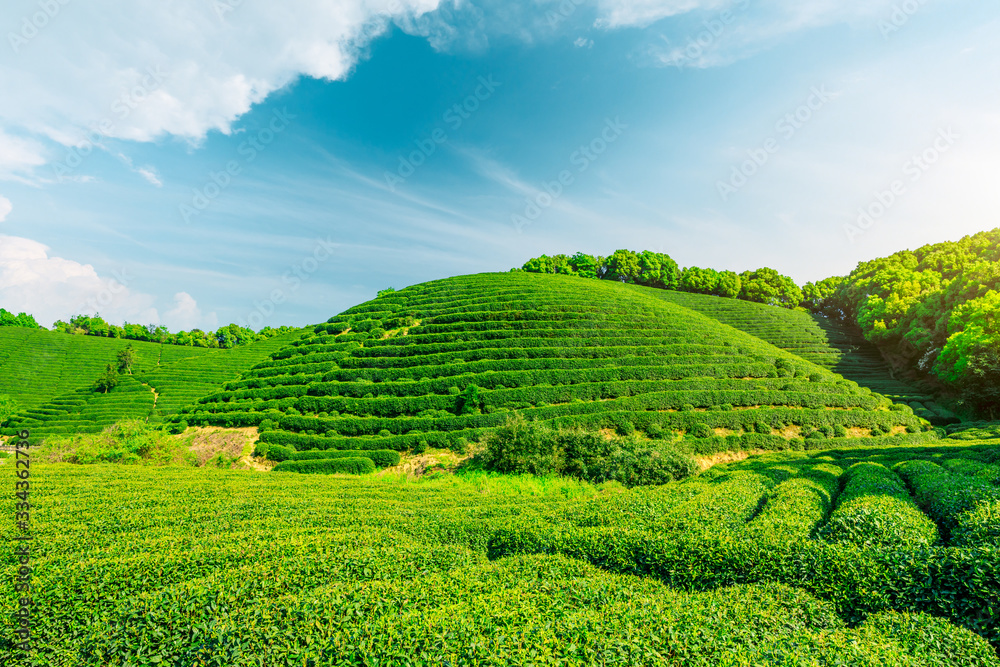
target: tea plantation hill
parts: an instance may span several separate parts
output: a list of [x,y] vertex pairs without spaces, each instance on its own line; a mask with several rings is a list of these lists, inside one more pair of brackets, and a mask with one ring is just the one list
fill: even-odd
[[296,449],[403,450],[427,446],[461,448],[507,422],[514,411],[556,427],[612,429],[623,435],[639,430],[652,437],[686,436],[684,441],[696,454],[735,449],[779,449],[823,446],[875,437],[891,442],[922,440],[929,425],[910,410],[819,366],[711,318],[659,298],[655,290],[573,277],[514,272],[463,276],[421,284],[380,296],[330,319],[216,393],[187,408],[172,420],[227,426],[260,425],[263,447],[279,445]]
[[959,418],[952,412],[934,402],[932,388],[896,379],[875,346],[844,325],[823,316],[750,302],[692,293],[658,290],[655,295],[670,302],[695,310],[748,333],[837,373],[875,392],[911,406],[918,416],[925,417],[933,424],[942,426],[960,422]]
[[[95,432],[122,419],[143,418],[155,423],[176,412],[182,407],[220,388],[223,382],[234,378],[302,335],[302,329],[231,349],[195,348],[39,331],[17,330],[22,336],[6,336],[21,344],[14,355],[6,345],[2,348],[8,357],[0,368],[7,392],[21,406],[29,406],[10,418],[0,434],[11,435],[21,428],[31,428],[33,440],[55,435]],[[119,385],[106,394],[92,392],[91,383],[130,341],[137,351],[132,375],[121,375]],[[21,386],[10,385],[11,376],[22,378]],[[0,335],[11,333],[0,328]]]
[[1,327],[0,332],[0,394],[10,395],[21,409],[34,407],[79,388],[88,387],[101,375],[107,364],[115,362],[117,352],[131,343],[136,353],[132,372],[138,374],[151,371],[161,365],[189,358],[210,354],[212,349],[163,345],[154,343],[108,338],[72,335],[39,329]]

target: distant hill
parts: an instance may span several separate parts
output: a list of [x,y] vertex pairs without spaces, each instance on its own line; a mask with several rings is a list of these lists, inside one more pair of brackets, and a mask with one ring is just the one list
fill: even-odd
[[659,291],[655,294],[660,298],[695,310],[748,333],[837,373],[874,391],[902,401],[920,401],[928,399],[926,389],[896,379],[876,348],[857,333],[849,331],[843,323],[822,316],[756,303],[705,295],[672,291]]
[[133,366],[135,373],[148,372],[160,365],[213,353],[209,348],[167,346],[160,344],[101,337],[75,336],[47,330],[12,327],[0,327],[0,394],[10,395],[21,409],[33,407],[65,393],[88,386],[101,374],[107,364],[114,362],[118,351],[131,344],[136,351],[136,360]]
[[447,446],[480,438],[507,421],[513,411],[552,425],[685,438],[697,450],[803,447],[801,437],[858,439],[920,431],[923,425],[909,410],[828,370],[714,319],[661,298],[662,291],[617,283],[562,276],[516,272],[465,276],[416,285],[346,310],[213,394],[173,418],[193,424],[262,425],[262,441],[305,449],[405,449],[422,445]]
[[[207,349],[93,337],[26,329],[0,329],[1,381],[0,390],[13,398],[20,409],[0,432],[9,435],[19,428],[30,428],[35,438],[50,435],[95,432],[121,419],[144,418],[156,423],[175,413],[186,404],[206,395],[302,335],[300,330],[231,349]],[[131,343],[137,353],[132,375],[122,375],[119,385],[106,394],[92,392],[91,385],[108,363],[114,362],[118,351]]]

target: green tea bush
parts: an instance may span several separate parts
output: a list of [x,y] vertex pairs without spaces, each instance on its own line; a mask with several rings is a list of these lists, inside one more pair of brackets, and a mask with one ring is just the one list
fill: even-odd
[[978,546],[1000,548],[1000,500],[977,503],[973,509],[964,511],[958,515],[951,533],[951,540],[953,545],[959,547],[974,547]]
[[275,472],[290,472],[314,474],[342,474],[361,475],[374,472],[376,467],[373,461],[369,458],[354,457],[346,458],[310,460],[287,460],[280,463],[271,470]]
[[378,468],[385,468],[394,466],[399,464],[401,458],[398,452],[391,450],[307,450],[294,453],[291,459],[296,461],[305,460],[316,460],[346,458],[367,458],[372,460]]
[[817,533],[820,538],[830,542],[848,542],[862,546],[888,549],[935,544],[939,539],[937,526],[914,504],[907,489],[897,475],[883,465],[876,463],[857,463],[844,474],[844,489],[838,499],[838,504],[828,521]]
[[289,461],[294,459],[296,454],[296,450],[276,444],[268,444],[267,448],[264,451],[268,460],[279,462]]

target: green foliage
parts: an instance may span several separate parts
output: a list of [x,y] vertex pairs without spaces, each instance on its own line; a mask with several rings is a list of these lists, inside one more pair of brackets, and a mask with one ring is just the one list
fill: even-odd
[[33,457],[46,461],[84,464],[113,463],[135,465],[165,465],[170,464],[191,465],[195,463],[183,443],[159,430],[151,427],[142,419],[119,421],[99,433],[48,437]]
[[111,364],[107,364],[105,372],[94,381],[92,388],[95,392],[107,393],[116,387],[119,382],[119,371]]
[[59,320],[52,325],[54,330],[63,333],[130,340],[192,347],[229,349],[267,339],[294,331],[294,327],[282,326],[277,328],[265,327],[257,332],[245,327],[232,324],[221,327],[215,332],[206,332],[196,329],[171,333],[166,327],[153,324],[145,325],[126,323],[121,326],[108,323],[98,314],[93,316],[79,315],[72,317],[69,322]]
[[370,458],[356,457],[350,458],[287,460],[280,463],[272,469],[272,472],[289,472],[313,474],[339,474],[362,475],[371,473],[376,470],[375,464]]
[[[815,541],[807,535],[836,492],[839,469],[862,459],[880,462],[961,452],[983,459],[986,448],[835,450],[822,455],[772,454],[722,466],[682,482],[627,490],[614,482],[598,487],[564,478],[510,477],[481,471],[414,481],[402,476],[347,475],[322,481],[307,475],[270,475],[209,469],[165,470],[105,466],[88,475],[66,465],[48,464],[34,496],[33,520],[46,527],[45,613],[34,619],[35,665],[54,667],[79,654],[122,664],[196,664],[323,665],[334,656],[365,664],[606,664],[744,667],[760,665],[863,665],[869,667],[998,667],[996,652],[983,638],[1000,639],[995,615],[1000,587],[997,549],[924,547],[877,549]],[[14,664],[20,656],[9,642],[0,642],[0,662]],[[17,618],[4,620],[4,632],[11,637]],[[101,619],[102,632],[92,631],[93,618]]]
[[[863,499],[900,499],[900,504],[877,506],[876,511],[915,511],[905,489],[888,468],[915,455],[930,456],[929,450],[867,450],[857,455],[846,449],[818,457],[801,454],[767,455],[717,468],[685,482],[649,490],[636,490],[591,504],[591,508],[500,528],[489,543],[490,558],[533,553],[561,553],[618,572],[648,576],[685,590],[707,590],[731,584],[784,583],[798,587],[834,604],[840,617],[852,624],[892,610],[941,616],[1000,643],[1000,629],[994,616],[981,612],[1000,604],[1000,554],[989,541],[948,548],[927,544],[935,529],[925,516],[909,536],[891,525],[891,515],[856,514],[859,524],[843,519],[850,508],[871,508]],[[839,526],[821,529],[821,534],[839,533],[843,539],[834,544],[815,540],[810,535],[822,521],[838,488],[839,461],[860,463],[848,474],[844,495],[831,521],[839,517]],[[932,634],[933,621],[898,618],[891,623],[916,646],[923,631]],[[865,526],[880,533],[873,538],[865,534]],[[987,452],[969,451],[967,455],[985,457]]]
[[883,465],[876,463],[858,463],[851,467],[844,476],[845,483],[836,509],[819,532],[820,538],[833,542],[848,542],[862,546],[889,549],[936,544],[939,538],[937,526],[914,504],[907,489],[897,475]]
[[[77,433],[95,433],[121,419],[140,418],[156,424],[174,414],[173,423],[188,419],[176,414],[184,405],[220,388],[224,381],[231,380],[302,334],[295,332],[231,350],[209,350],[86,336],[71,336],[40,330],[0,327],[0,392],[6,391],[18,404],[19,411],[2,432],[9,435],[12,428],[30,428],[36,438]],[[93,380],[106,365],[102,360],[113,359],[131,346],[132,375],[118,373],[107,376],[119,382],[112,391],[94,390]],[[30,356],[34,360],[29,373],[18,355]]]
[[296,458],[296,452],[294,449],[275,444],[268,444],[267,447],[259,450],[269,460],[277,462],[282,462],[292,460]]
[[551,430],[539,424],[525,420],[521,415],[515,415],[506,425],[494,430],[487,441],[487,447],[482,456],[485,469],[508,474],[525,473],[539,475],[556,473],[563,468],[562,453]]
[[136,353],[134,345],[130,344],[118,351],[116,358],[117,364],[116,369],[119,374],[132,374],[132,367],[136,360]]
[[963,408],[991,417],[1000,414],[1000,365],[998,317],[1000,300],[1000,229],[965,237],[961,241],[935,244],[862,263],[844,280],[833,280],[811,292],[810,308],[859,327],[866,339],[878,345],[885,355],[894,359],[901,369],[923,374],[932,374],[949,385],[958,395]]
[[290,459],[295,461],[308,460],[316,460],[346,458],[366,458],[371,459],[377,468],[385,468],[398,465],[400,461],[400,453],[390,450],[307,450],[293,453]]
[[[656,288],[747,300],[796,309],[803,301],[803,291],[787,276],[783,276],[773,269],[764,268],[739,274],[734,272],[690,267],[681,270],[673,259],[667,255],[649,251],[637,252],[626,250],[618,250],[608,257],[598,257],[577,253],[571,257],[561,254],[550,257],[546,255],[528,260],[522,267],[523,272],[574,275],[586,278],[596,278]],[[819,288],[810,284],[809,298],[815,300],[829,291],[828,284],[825,280]]]
[[5,423],[7,419],[17,412],[18,408],[16,401],[11,396],[0,394],[0,425]]
[[35,320],[33,316],[23,312],[16,315],[0,307],[0,327],[16,327],[32,329],[38,329],[42,328]]
[[644,443],[640,440],[632,438],[608,439],[597,433],[577,430],[555,431],[539,423],[526,421],[518,414],[506,425],[493,431],[488,438],[482,460],[485,469],[511,474],[528,473],[538,475],[561,474],[596,483],[616,481],[628,486],[661,484],[695,474],[699,469],[697,463],[690,457],[665,444]]

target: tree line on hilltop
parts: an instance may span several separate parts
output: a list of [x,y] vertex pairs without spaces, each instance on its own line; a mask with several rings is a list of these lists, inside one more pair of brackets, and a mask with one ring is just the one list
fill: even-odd
[[[146,325],[127,323],[121,326],[106,322],[99,314],[94,316],[80,315],[72,317],[69,322],[58,320],[53,325],[53,330],[62,333],[122,339],[146,342],[196,347],[228,349],[266,339],[294,330],[292,326],[266,327],[256,332],[251,329],[234,324],[223,326],[213,332],[196,329],[172,333],[165,326],[152,324]],[[20,327],[34,329],[43,329],[32,316],[22,312],[16,316],[0,307],[0,326]]]
[[610,280],[662,289],[690,292],[744,300],[789,308],[798,308],[804,300],[803,290],[790,278],[771,268],[762,268],[737,274],[732,271],[719,271],[709,268],[690,267],[683,269],[667,254],[649,251],[636,252],[627,250],[618,250],[606,257],[577,253],[571,256],[561,254],[530,259],[520,269],[528,272],[573,275],[585,278]]

